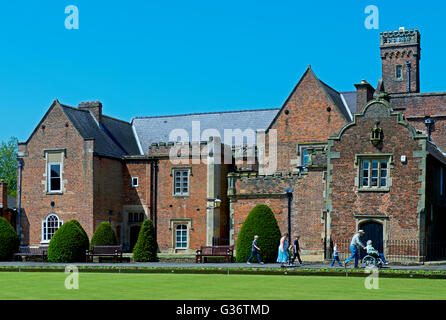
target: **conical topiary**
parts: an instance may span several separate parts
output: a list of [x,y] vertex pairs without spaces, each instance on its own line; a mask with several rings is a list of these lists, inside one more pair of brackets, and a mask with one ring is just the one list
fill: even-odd
[[16,232],[10,223],[4,218],[0,216],[0,261],[7,261],[12,260],[13,254],[18,251],[19,242],[19,238]]
[[98,246],[117,245],[117,240],[115,232],[113,228],[109,222],[102,222],[97,228],[95,231],[91,240],[91,246]]
[[55,232],[50,241],[48,248],[48,261],[53,262],[69,263],[74,262],[80,262],[85,261],[85,254],[89,247],[89,240],[85,233],[76,221],[71,220],[65,223]]
[[74,219],[72,220],[71,221],[78,226],[86,238],[88,239],[88,236],[86,232],[83,228],[81,224],[78,222],[79,221]]
[[134,261],[139,262],[153,262],[157,261],[157,250],[158,246],[157,246],[155,230],[153,224],[152,220],[145,220],[142,225],[139,234],[137,242],[133,249],[133,257]]
[[[267,205],[261,204],[254,207],[249,214],[244,222],[237,238],[236,255],[236,262],[246,262],[251,254],[252,242],[256,234],[260,237],[257,242],[257,246],[261,249],[260,255],[263,262],[275,262],[277,258],[277,254],[281,236],[281,233],[276,219],[271,209]],[[255,257],[253,261],[257,261]]]

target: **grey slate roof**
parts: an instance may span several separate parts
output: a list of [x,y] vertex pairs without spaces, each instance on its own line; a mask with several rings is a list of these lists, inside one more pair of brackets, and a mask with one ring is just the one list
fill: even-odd
[[132,125],[130,123],[120,120],[112,118],[107,116],[103,116],[102,120],[102,124],[108,135],[129,155],[139,154],[139,149],[135,137],[133,133]]
[[[8,209],[11,209],[12,210],[17,208],[17,201],[15,197],[8,195],[7,196],[8,200],[7,205],[8,203]],[[0,208],[2,208],[2,204],[0,202]]]
[[348,108],[349,108],[352,115],[357,112],[356,97],[356,91],[350,91],[348,92],[341,92],[341,95],[344,99],[347,104]]
[[96,154],[109,157],[120,158],[131,153],[140,154],[136,146],[136,141],[133,135],[130,124],[125,125],[122,121],[103,116],[102,126],[99,126],[94,117],[89,111],[78,109],[63,105],[60,105],[62,109],[84,139],[94,139],[95,152]]
[[172,130],[177,129],[183,129],[187,131],[190,139],[192,142],[192,121],[200,121],[200,133],[207,129],[217,129],[223,141],[225,129],[239,129],[243,131],[247,129],[251,129],[255,132],[257,130],[266,130],[280,109],[275,108],[273,109],[264,109],[220,112],[200,113],[166,116],[142,117],[137,117],[132,119],[132,124],[138,137],[143,153],[147,155],[149,147],[152,143],[165,142],[169,142],[169,135]]
[[[340,93],[329,86],[323,82],[319,80],[322,85],[323,88],[329,96],[330,96],[334,103],[339,109],[347,121],[351,121],[353,119],[352,118],[349,111],[350,110],[350,106],[346,106],[343,101],[341,95],[343,93]],[[356,97],[355,99],[355,104],[356,102]]]

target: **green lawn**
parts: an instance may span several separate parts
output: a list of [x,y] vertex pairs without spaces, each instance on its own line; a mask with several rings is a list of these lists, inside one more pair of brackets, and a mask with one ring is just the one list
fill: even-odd
[[79,290],[67,290],[64,285],[66,276],[63,272],[0,272],[0,299],[162,299],[198,300],[213,299],[265,299],[269,300],[284,299],[446,299],[446,280],[426,279],[397,279],[383,278],[379,279],[379,290],[374,290],[365,289],[363,277],[293,276],[260,275],[178,274],[153,274],[79,273]]

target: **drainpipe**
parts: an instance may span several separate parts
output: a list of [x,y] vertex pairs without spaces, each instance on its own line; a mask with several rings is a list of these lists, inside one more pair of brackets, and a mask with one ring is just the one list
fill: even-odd
[[22,243],[21,228],[21,201],[22,187],[21,183],[22,177],[23,159],[18,157],[17,156],[18,170],[19,168],[18,185],[18,199],[17,214],[18,212],[17,221],[17,233],[19,237],[20,243],[21,244]]
[[153,215],[153,222],[155,231],[155,235],[157,235],[157,205],[158,185],[158,160],[155,160],[154,165],[154,195],[153,200],[154,200],[153,204],[154,208]]
[[150,164],[150,217],[149,217],[152,221],[153,223],[154,217],[154,208],[153,204],[154,190],[154,163],[153,160]]
[[287,187],[283,189],[287,195],[288,199],[288,239],[289,247],[291,244],[291,210],[293,195],[294,187]]

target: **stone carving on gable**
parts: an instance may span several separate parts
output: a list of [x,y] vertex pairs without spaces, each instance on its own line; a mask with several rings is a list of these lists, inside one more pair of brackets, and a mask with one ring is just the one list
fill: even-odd
[[372,129],[371,127],[370,137],[370,140],[374,146],[377,146],[383,139],[383,132],[382,128],[379,127],[380,122],[379,121],[375,121],[375,125]]

